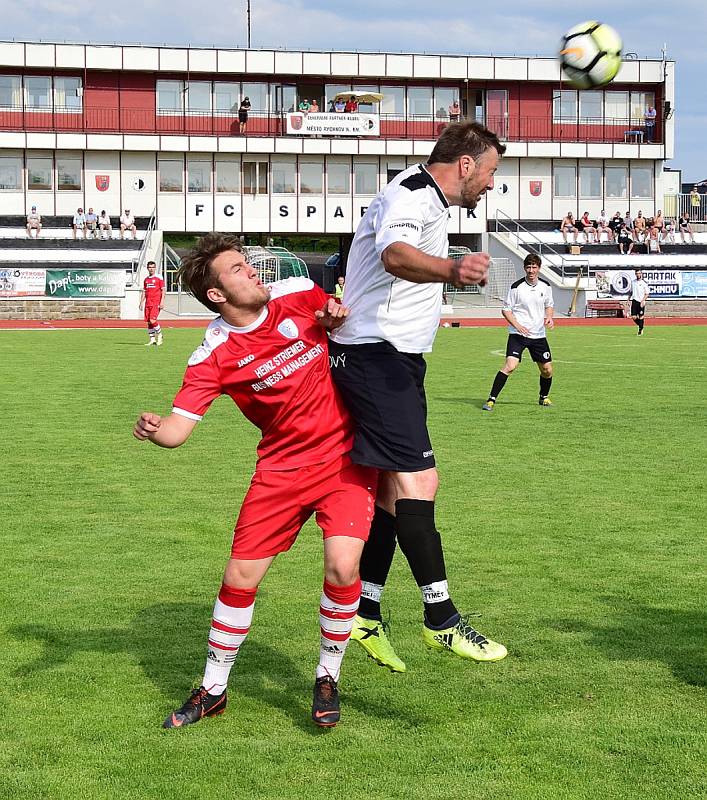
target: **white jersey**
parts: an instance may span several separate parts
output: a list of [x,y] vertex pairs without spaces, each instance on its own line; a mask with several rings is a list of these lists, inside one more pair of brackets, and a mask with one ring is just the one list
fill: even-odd
[[[509,289],[503,309],[511,311],[518,323],[528,329],[528,338],[537,339],[544,338],[546,334],[544,322],[547,308],[554,306],[552,291],[551,285],[540,276],[534,285],[529,283],[525,277],[513,283]],[[513,326],[509,324],[509,333],[523,335]]]
[[394,276],[386,271],[381,259],[382,252],[390,245],[397,242],[408,244],[432,256],[446,258],[448,254],[447,230],[449,217],[449,204],[433,177],[422,165],[418,164],[403,171],[374,199],[358,226],[349,254],[346,278],[345,303],[351,310],[345,323],[332,334],[332,340],[342,344],[360,344],[388,341],[400,352],[419,353],[431,351],[440,320],[443,283],[413,283]]
[[642,302],[649,296],[650,292],[647,282],[643,279],[633,279],[631,282],[631,300],[635,301]]

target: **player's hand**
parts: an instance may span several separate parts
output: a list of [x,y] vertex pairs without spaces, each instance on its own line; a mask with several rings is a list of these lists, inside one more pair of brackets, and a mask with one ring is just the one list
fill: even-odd
[[551,317],[546,317],[544,320],[544,325],[550,329],[554,329],[554,319]]
[[349,309],[338,303],[331,297],[325,304],[321,310],[315,311],[315,317],[320,325],[327,330],[331,331],[336,329],[342,325],[349,313]]
[[515,324],[514,326],[519,333],[524,336],[529,336],[530,332],[530,330],[526,327],[519,324]]
[[134,427],[133,434],[139,440],[143,441],[150,438],[161,426],[162,418],[157,414],[150,412],[143,412],[137,421]]
[[485,253],[478,253],[464,256],[460,259],[452,261],[452,274],[450,282],[457,288],[469,285],[485,286],[487,282],[490,259],[489,255]]

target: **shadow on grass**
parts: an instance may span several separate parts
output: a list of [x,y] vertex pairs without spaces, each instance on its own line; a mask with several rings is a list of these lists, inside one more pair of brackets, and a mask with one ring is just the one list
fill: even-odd
[[707,628],[707,616],[703,613],[645,606],[613,598],[605,598],[613,607],[611,612],[612,620],[598,619],[593,621],[570,619],[552,621],[549,625],[556,630],[588,634],[588,643],[606,654],[608,658],[616,660],[640,660],[664,662],[678,679],[687,684],[699,687],[707,687],[707,664],[704,645]]
[[[131,625],[124,628],[95,628],[68,630],[42,625],[19,625],[9,629],[9,634],[20,641],[41,643],[43,651],[35,660],[18,668],[16,675],[20,677],[51,669],[68,662],[78,653],[91,651],[108,654],[128,653],[134,656],[147,677],[161,692],[168,696],[170,708],[180,705],[203,672],[211,607],[196,603],[166,603],[146,607],[135,616]],[[310,720],[314,667],[305,675],[290,658],[262,641],[256,621],[253,632],[243,646],[231,676],[229,692],[237,703],[237,696],[247,696],[284,712],[299,729],[314,735],[326,733],[327,729],[317,728]],[[375,702],[368,702],[359,691],[357,696],[348,696],[342,694],[342,706],[353,707],[367,716],[398,717],[409,727],[424,724],[424,720],[411,717],[409,712],[392,708],[388,701],[384,707]]]

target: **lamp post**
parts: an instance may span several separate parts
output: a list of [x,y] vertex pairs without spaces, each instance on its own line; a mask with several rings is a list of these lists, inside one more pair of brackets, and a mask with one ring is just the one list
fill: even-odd
[[247,46],[249,50],[251,46],[251,4],[250,0],[247,0]]

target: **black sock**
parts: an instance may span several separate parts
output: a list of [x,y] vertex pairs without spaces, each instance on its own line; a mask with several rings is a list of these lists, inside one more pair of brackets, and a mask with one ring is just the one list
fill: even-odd
[[543,398],[547,397],[549,395],[552,382],[552,377],[545,377],[541,375],[540,378],[540,397]]
[[490,394],[488,398],[495,401],[503,388],[509,376],[501,371],[498,371],[494,379],[493,385]]
[[[422,588],[437,583],[446,582],[446,574],[441,539],[434,522],[434,501],[411,499],[396,500],[396,526],[398,541],[411,569],[418,586]],[[423,598],[425,622],[432,627],[439,627],[459,613],[448,596],[439,602],[425,602]]]
[[644,326],[644,320],[643,318],[639,318],[638,323],[639,331],[643,332],[642,331]]
[[[362,582],[384,586],[392,563],[396,546],[395,527],[396,517],[380,507],[376,506],[374,515],[368,539],[364,547],[360,562],[360,574]],[[366,618],[381,621],[380,599],[361,594],[358,614]]]
[[638,318],[633,318],[633,322],[640,328],[640,322]]

